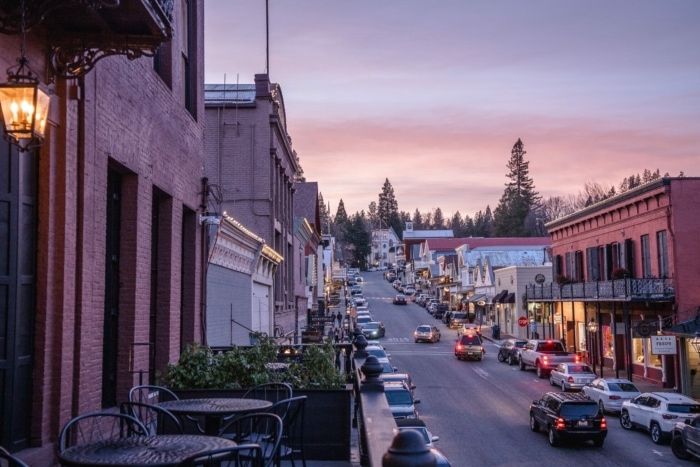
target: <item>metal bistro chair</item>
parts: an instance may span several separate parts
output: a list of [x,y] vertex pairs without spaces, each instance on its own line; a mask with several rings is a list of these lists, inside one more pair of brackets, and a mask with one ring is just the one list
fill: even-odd
[[58,451],[61,452],[67,448],[72,446],[101,440],[134,436],[143,436],[148,434],[147,428],[137,419],[129,415],[121,413],[105,412],[96,412],[82,415],[75,417],[65,424],[60,433],[58,443]]
[[276,464],[280,465],[280,459],[287,459],[291,461],[292,466],[296,466],[294,460],[298,455],[301,459],[302,465],[306,467],[306,463],[304,451],[304,415],[307,396],[299,396],[288,399],[288,404],[285,415],[283,418],[283,432],[282,441],[280,444],[279,455]]
[[260,384],[248,390],[242,397],[251,399],[263,399],[275,403],[283,399],[288,399],[294,396],[292,388],[289,384],[280,382],[273,382],[271,383],[266,383]]
[[[273,413],[263,412],[257,412],[241,415],[236,417],[226,423],[219,432],[219,436],[231,439],[239,444],[255,444],[260,446],[262,450],[262,456],[263,462],[260,466],[269,467],[279,459],[279,450],[283,432],[283,422],[281,418]],[[247,454],[241,453],[241,457],[245,458]]]
[[262,448],[256,444],[240,444],[233,447],[214,450],[201,453],[191,456],[177,465],[177,467],[223,466],[232,467],[263,467]]
[[[128,396],[128,401],[133,402],[144,403],[152,405],[158,405],[159,403],[174,400],[179,400],[179,397],[172,391],[165,387],[154,385],[137,385],[130,389]],[[203,421],[196,417],[187,415],[181,424],[185,433],[193,433],[204,434],[205,432]]]
[[28,465],[14,456],[9,453],[6,449],[0,446],[0,466],[7,467],[28,467]]
[[162,407],[150,404],[135,402],[123,402],[120,406],[121,412],[132,416],[142,422],[147,429],[149,435],[174,434],[184,434],[184,430],[182,422],[177,416]]

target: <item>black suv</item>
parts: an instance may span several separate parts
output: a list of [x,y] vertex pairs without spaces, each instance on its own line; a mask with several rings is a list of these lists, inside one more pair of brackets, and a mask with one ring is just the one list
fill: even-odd
[[450,328],[455,329],[459,328],[463,324],[468,322],[468,317],[466,312],[457,312],[451,313],[449,322],[448,324]]
[[550,446],[558,446],[562,441],[573,440],[580,440],[584,441],[591,440],[596,447],[603,446],[607,431],[607,423],[596,402],[589,399],[583,394],[576,394],[548,392],[541,399],[533,401],[530,408],[530,427],[532,431],[537,432],[542,428],[547,429]]

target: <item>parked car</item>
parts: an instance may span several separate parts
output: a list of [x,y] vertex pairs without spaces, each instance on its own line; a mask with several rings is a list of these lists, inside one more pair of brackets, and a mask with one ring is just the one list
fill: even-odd
[[457,329],[463,324],[468,323],[468,318],[466,312],[459,312],[459,311],[451,314],[449,323],[449,327],[453,329]]
[[435,309],[432,314],[437,319],[441,319],[445,312],[449,311],[449,305],[446,303],[438,303],[435,308]]
[[594,380],[587,386],[582,389],[582,393],[592,400],[596,401],[603,412],[620,412],[623,402],[632,399],[640,394],[639,389],[630,381],[626,379],[608,378],[599,378]]
[[356,325],[361,328],[368,323],[372,322],[374,321],[372,317],[368,315],[361,315],[363,316],[358,316],[356,319]]
[[441,337],[440,330],[436,326],[432,325],[423,324],[418,326],[414,332],[414,339],[415,343],[423,341],[433,342],[439,342]]
[[499,348],[498,357],[498,362],[506,362],[510,365],[517,363],[520,355],[520,351],[527,341],[519,339],[512,338],[504,341]]
[[472,323],[464,323],[458,328],[457,332],[458,336],[460,336],[464,334],[476,334],[481,335],[481,329],[479,325]]
[[383,369],[382,373],[384,374],[388,374],[397,373],[398,369],[392,365],[389,359],[387,358],[382,358],[378,359],[380,365],[382,365],[382,369]]
[[413,394],[416,387],[412,380],[411,376],[407,373],[382,373],[379,378],[383,381],[397,381],[405,383],[410,390],[412,394]]
[[460,360],[465,359],[472,359],[481,361],[485,352],[480,335],[470,334],[468,335],[464,335],[457,339],[454,351],[455,356]]
[[357,283],[364,282],[364,280],[362,276],[356,276],[355,279]]
[[383,359],[381,358],[388,359],[390,356],[390,354],[387,354],[385,349],[381,346],[379,345],[368,345],[365,350],[367,351],[369,355],[373,355],[379,359]]
[[409,388],[402,382],[384,381],[384,393],[393,416],[396,419],[400,419],[411,418],[415,419],[419,418],[418,412],[415,406],[420,403],[420,399],[414,398]]
[[439,437],[434,435],[425,427],[425,423],[419,419],[400,419],[396,421],[397,427],[395,430],[395,434],[403,430],[411,429],[419,431],[423,437],[430,451],[436,459],[436,467],[450,467],[451,465],[445,456],[436,448],[435,448],[433,443],[438,441]]
[[597,376],[587,364],[577,363],[559,363],[550,374],[550,384],[553,386],[560,386],[563,391],[575,389],[581,390],[585,386],[595,380]]
[[351,285],[350,291],[351,295],[362,294],[362,287],[359,285],[353,285],[352,287]]
[[382,322],[375,321],[365,323],[362,327],[362,332],[366,338],[373,338],[373,339],[385,336],[385,327]]
[[362,294],[357,294],[353,296],[351,300],[355,306],[359,306],[366,305],[367,302],[365,298]]
[[629,430],[638,427],[648,431],[654,444],[660,444],[670,438],[676,422],[700,414],[700,403],[684,395],[670,392],[647,392],[623,403],[621,408],[620,423],[624,429]]
[[686,418],[683,422],[676,422],[672,435],[671,444],[671,449],[673,453],[678,459],[685,460],[695,459],[700,461],[700,416],[690,418]]
[[607,422],[595,402],[580,394],[560,393],[548,392],[541,399],[533,401],[530,407],[530,427],[532,431],[537,432],[541,429],[545,429],[548,434],[548,439],[551,446],[559,446],[563,441],[574,440],[586,441],[591,440],[596,447],[602,447],[607,433]]
[[401,294],[397,294],[394,298],[393,300],[393,304],[398,305],[406,305],[407,303],[407,301],[405,295]]

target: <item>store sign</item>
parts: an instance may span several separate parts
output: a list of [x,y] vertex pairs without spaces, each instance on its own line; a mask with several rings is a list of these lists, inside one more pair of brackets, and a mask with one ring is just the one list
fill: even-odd
[[676,338],[673,336],[651,336],[651,342],[652,346],[651,353],[657,355],[674,355],[677,353],[676,344]]

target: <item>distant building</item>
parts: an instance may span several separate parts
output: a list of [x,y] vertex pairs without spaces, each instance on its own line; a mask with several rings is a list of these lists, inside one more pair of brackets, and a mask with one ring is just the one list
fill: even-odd
[[387,228],[373,229],[371,233],[371,248],[370,259],[368,262],[369,266],[379,267],[384,266],[388,267],[396,262],[395,253],[395,248],[400,243],[400,239],[392,227]]
[[268,74],[257,74],[254,84],[208,84],[204,85],[205,101],[205,156],[204,171],[211,196],[218,206],[217,211],[226,212],[265,241],[282,259],[274,275],[273,295],[269,303],[273,316],[268,328],[261,330],[271,335],[275,335],[275,326],[281,326],[286,330],[296,328],[297,312],[295,274],[299,256],[295,249],[294,200],[294,180],[298,170],[296,157],[287,128],[285,107],[280,85],[269,81]]

